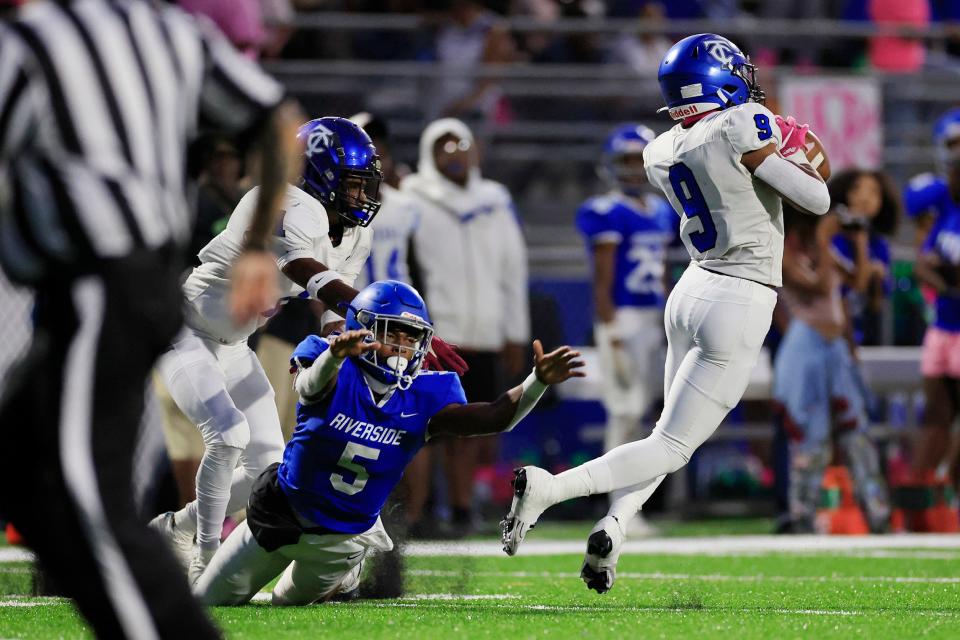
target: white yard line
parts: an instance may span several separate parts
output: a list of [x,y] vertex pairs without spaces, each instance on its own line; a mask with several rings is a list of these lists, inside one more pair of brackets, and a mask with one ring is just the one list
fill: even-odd
[[[686,607],[610,607],[583,605],[563,605],[523,604],[516,602],[508,603],[493,603],[489,606],[493,609],[507,609],[512,612],[527,611],[581,612],[599,614],[612,613],[621,614],[626,611],[637,613],[677,613],[688,615],[693,609]],[[706,608],[702,612],[711,615],[729,613],[737,611],[773,615],[822,616],[841,616],[888,615],[889,611],[865,610],[794,609],[782,608],[775,609],[755,608],[746,608],[737,610]],[[431,602],[387,601],[361,601],[358,605],[366,607],[385,608],[401,608],[432,607],[440,604]],[[901,611],[912,616],[933,617],[960,618],[960,613],[952,611]],[[346,603],[334,603],[342,605]]]
[[[936,584],[960,584],[960,577],[875,576],[787,576],[756,574],[750,575],[664,573],[616,572],[617,579],[657,580],[662,581],[700,580],[711,582],[756,582],[771,581],[794,582],[856,582],[869,583],[873,582],[892,583]],[[411,576],[460,578],[466,575],[470,577],[562,579],[579,578],[580,574],[576,572],[522,571],[470,571],[413,569],[406,572]]]
[[33,560],[33,554],[29,551],[25,549],[14,547],[6,547],[4,548],[0,548],[0,563],[28,562]]
[[[817,536],[813,535],[791,536],[758,535],[754,536],[726,536],[632,540],[624,544],[622,553],[641,555],[667,554],[672,555],[711,555],[716,556],[824,552],[851,552],[881,549],[960,549],[960,534],[905,534],[880,536]],[[404,545],[405,555],[434,557],[439,556],[504,556],[500,542],[495,540],[462,542],[414,542]],[[519,555],[530,556],[569,554],[583,554],[586,534],[583,540],[529,540],[520,547]]]
[[[772,535],[642,539],[626,541],[622,553],[638,555],[663,555],[749,556],[753,555],[840,552],[862,557],[932,559],[960,559],[960,534],[904,534],[880,536],[776,536]],[[404,545],[404,553],[409,556],[432,557],[464,556],[505,557],[499,541],[491,540],[460,542],[412,542]],[[583,554],[586,540],[539,540],[535,539],[524,542],[519,555],[534,556],[572,554]],[[0,564],[32,561],[33,554],[23,548],[0,548]]]

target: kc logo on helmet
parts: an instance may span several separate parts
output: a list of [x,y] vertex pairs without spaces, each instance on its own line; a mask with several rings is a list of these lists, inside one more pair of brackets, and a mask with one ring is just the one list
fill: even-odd
[[307,140],[307,153],[311,155],[322,152],[329,148],[332,144],[334,133],[323,125],[319,123],[310,133]]
[[740,55],[740,51],[728,41],[724,40],[707,40],[702,43],[707,48],[707,53],[718,61],[723,64],[729,64],[733,62],[733,55]]

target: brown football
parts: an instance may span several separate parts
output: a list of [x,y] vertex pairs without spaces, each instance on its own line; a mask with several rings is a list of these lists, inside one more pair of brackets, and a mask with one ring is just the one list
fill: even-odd
[[806,155],[811,164],[824,180],[828,180],[831,174],[830,163],[826,152],[820,140],[812,131],[808,131],[806,138]]

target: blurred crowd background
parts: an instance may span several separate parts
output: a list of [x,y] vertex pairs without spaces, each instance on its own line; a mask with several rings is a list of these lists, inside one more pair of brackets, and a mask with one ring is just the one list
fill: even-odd
[[[869,246],[858,286],[843,286],[846,331],[860,371],[871,439],[892,488],[914,479],[919,428],[927,419],[919,350],[933,307],[914,275],[914,266],[933,219],[922,210],[904,211],[902,195],[916,177],[938,172],[933,123],[960,100],[960,2],[952,0],[569,0],[341,0],[180,0],[186,10],[210,17],[238,47],[257,59],[300,100],[309,116],[369,114],[364,121],[383,155],[389,155],[387,183],[395,187],[418,169],[424,127],[439,118],[456,117],[471,130],[470,152],[483,176],[507,187],[516,217],[502,227],[503,244],[520,228],[524,242],[511,254],[521,265],[505,275],[526,290],[482,302],[496,306],[493,316],[529,323],[529,336],[542,338],[548,348],[563,343],[584,346],[590,368],[588,379],[556,389],[521,428],[501,438],[434,446],[409,470],[405,493],[412,535],[454,537],[491,528],[510,500],[509,473],[517,463],[536,463],[556,472],[602,453],[608,421],[595,343],[591,261],[574,218],[583,200],[610,189],[597,170],[606,136],[621,122],[640,123],[659,133],[674,124],[657,110],[662,104],[655,71],[663,54],[678,38],[704,31],[723,33],[751,55],[772,111],[809,123],[828,150],[834,170],[834,204],[843,207],[842,223],[831,231],[831,242],[855,269],[859,246]],[[790,436],[771,400],[775,351],[791,315],[782,304],[765,353],[743,402],[685,469],[661,488],[649,508],[681,517],[747,515],[778,516],[781,529],[790,530],[787,486]],[[158,429],[145,429],[141,485],[154,501],[181,502],[190,498],[201,445],[193,425],[180,424],[168,396],[158,384],[150,420],[165,422],[163,448]],[[197,227],[192,254],[218,232],[249,185],[245,163],[230,140],[211,132],[194,149],[192,163],[199,186]],[[498,329],[494,338],[463,326],[454,333],[473,358],[476,379],[466,384],[470,400],[486,400],[523,376],[527,368],[527,330]],[[318,316],[309,303],[293,302],[258,337],[258,353],[276,385],[278,408],[288,434],[295,421],[286,359],[294,343],[317,328]],[[414,223],[385,233],[406,233],[412,251],[388,258],[387,276],[413,280],[431,305],[430,278],[443,266],[430,259],[450,237],[418,232]],[[0,373],[15,356],[29,333],[29,300],[4,283],[0,319]],[[917,500],[957,507],[950,486],[956,454],[948,439],[930,468],[940,473],[939,493],[924,493]],[[678,278],[689,258],[677,239],[665,243],[666,285]],[[604,509],[604,497],[558,506],[558,517],[587,518]],[[644,410],[640,426],[652,427],[659,411],[655,397]],[[509,268],[493,255],[488,268]],[[479,285],[464,278],[462,289],[471,292]],[[392,226],[385,210],[376,225]],[[808,240],[812,237],[799,225],[792,231]]]

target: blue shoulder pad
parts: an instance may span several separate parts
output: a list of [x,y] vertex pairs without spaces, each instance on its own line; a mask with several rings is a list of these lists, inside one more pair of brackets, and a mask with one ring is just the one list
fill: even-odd
[[944,195],[948,194],[948,188],[946,183],[941,177],[927,173],[913,177],[904,190],[903,195],[905,210],[910,217],[915,217],[937,207]]
[[610,215],[615,209],[617,204],[615,200],[608,196],[597,196],[589,199],[581,205],[576,214],[576,226],[579,232],[587,239],[597,241],[604,239],[618,239],[621,233],[618,227],[618,220],[616,216]]

